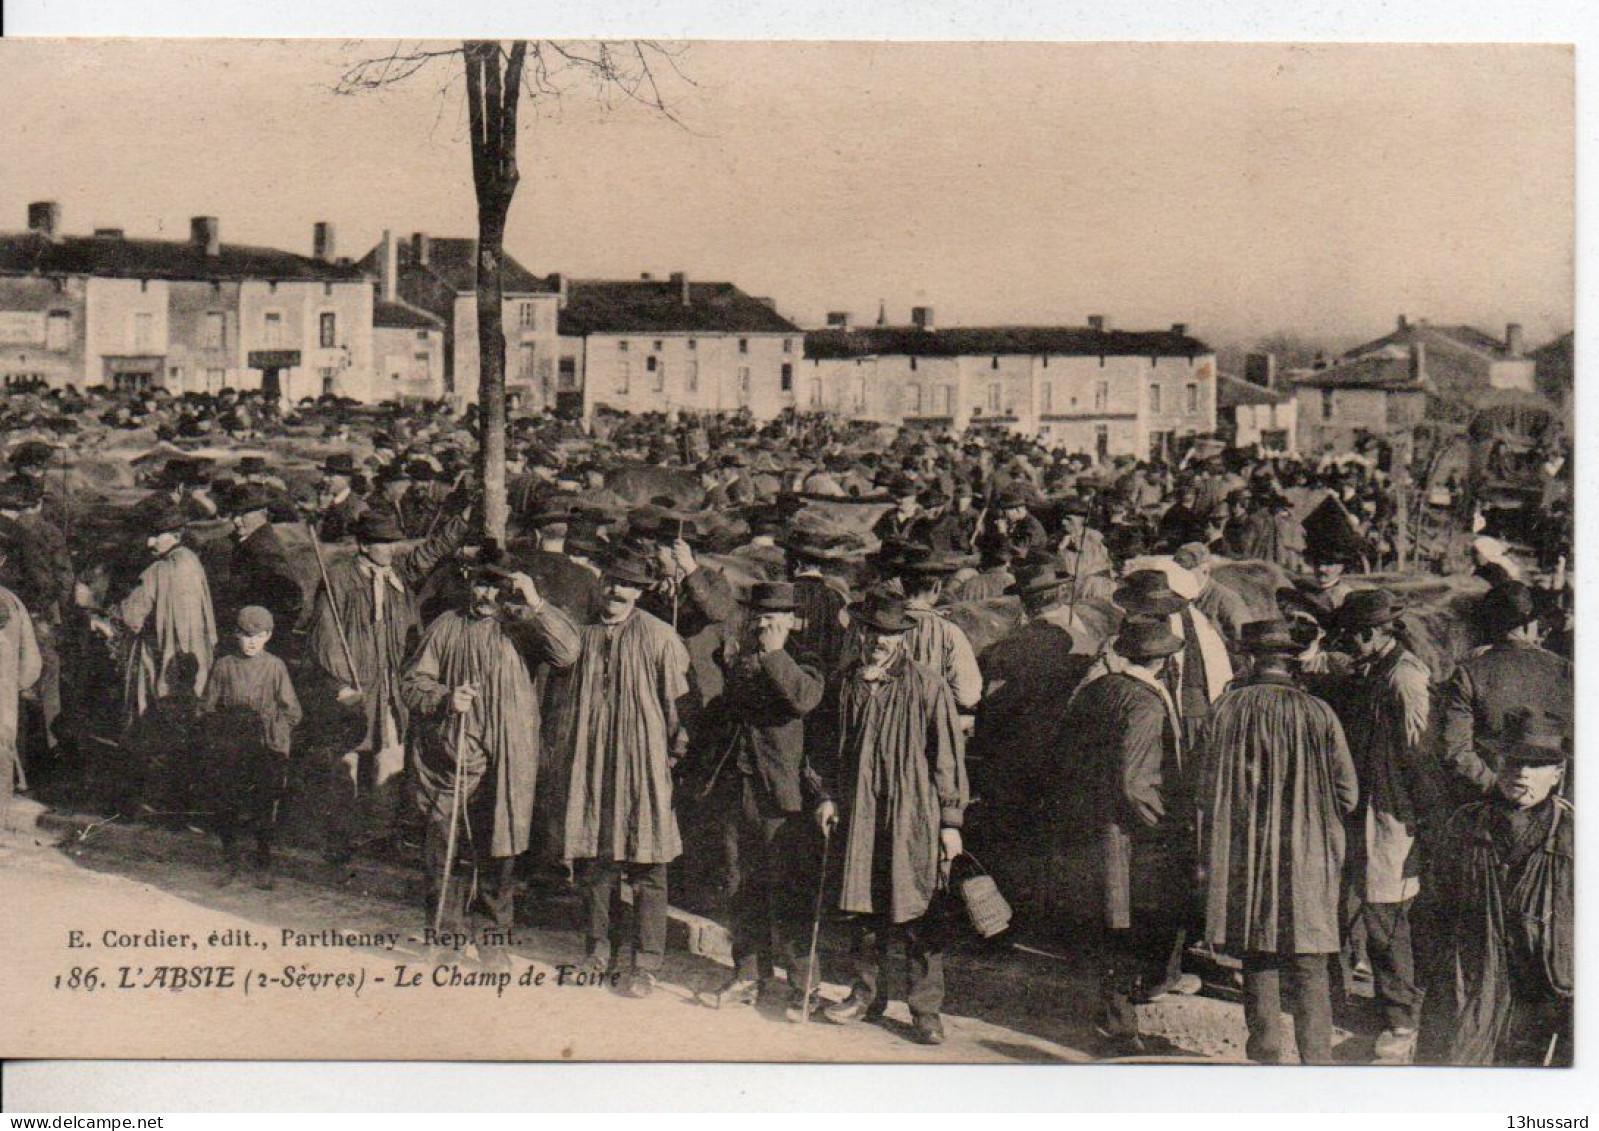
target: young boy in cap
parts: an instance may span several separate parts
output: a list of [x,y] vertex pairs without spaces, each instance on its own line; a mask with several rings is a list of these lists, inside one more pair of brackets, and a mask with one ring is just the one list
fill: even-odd
[[265,649],[274,632],[274,617],[264,606],[248,605],[237,616],[236,650],[217,659],[208,678],[201,708],[202,721],[211,743],[212,768],[218,788],[216,825],[224,851],[224,870],[218,881],[223,887],[237,878],[241,864],[239,838],[253,834],[255,845],[251,862],[257,888],[268,890],[274,886],[270,871],[277,810],[285,782],[293,729],[301,722],[302,711],[285,663]]

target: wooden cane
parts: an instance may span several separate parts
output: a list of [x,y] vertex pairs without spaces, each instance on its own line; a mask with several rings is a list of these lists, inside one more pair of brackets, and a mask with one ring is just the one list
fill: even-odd
[[351,684],[358,694],[364,693],[334,592],[330,582],[318,534],[314,525],[302,515],[301,520],[308,533],[321,580],[342,652],[350,670]]
[[453,871],[462,798],[462,764],[464,760],[466,729],[466,718],[463,712],[456,733],[454,771],[450,823],[446,844],[446,853],[440,885],[439,898],[434,917],[434,931],[437,935],[442,929],[443,918],[448,899],[450,879]]
[[831,828],[823,827],[824,840],[820,871],[814,903],[810,942],[801,1013],[801,1023],[808,1023],[810,1017],[817,970],[820,925],[829,858]]

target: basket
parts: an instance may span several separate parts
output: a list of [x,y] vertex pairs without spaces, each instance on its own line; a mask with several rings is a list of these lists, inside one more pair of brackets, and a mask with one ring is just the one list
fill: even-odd
[[1012,908],[999,889],[994,879],[970,853],[962,853],[976,871],[957,883],[958,891],[971,925],[982,938],[991,938],[1008,929],[1012,918]]

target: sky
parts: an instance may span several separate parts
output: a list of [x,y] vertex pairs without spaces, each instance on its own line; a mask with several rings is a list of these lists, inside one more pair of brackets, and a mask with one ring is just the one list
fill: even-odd
[[[905,323],[912,305],[932,305],[939,324],[1081,324],[1092,313],[1125,330],[1184,323],[1215,344],[1243,344],[1278,331],[1354,342],[1387,333],[1399,313],[1499,332],[1519,320],[1534,346],[1572,327],[1574,212],[1574,55],[1561,46],[692,42],[664,81],[679,124],[631,104],[603,106],[581,82],[522,124],[519,187],[505,245],[528,269],[587,277],[633,277],[644,271],[732,281],[808,326],[835,309]],[[346,64],[393,50],[393,41],[124,41],[0,39],[0,231],[24,228],[28,201],[59,200],[66,232],[116,225],[132,236],[186,237],[191,215],[218,215],[223,239],[309,252],[313,222],[332,221],[341,255],[362,256],[385,230],[470,237],[476,224],[457,59],[445,59],[384,92],[339,97],[331,91]]]

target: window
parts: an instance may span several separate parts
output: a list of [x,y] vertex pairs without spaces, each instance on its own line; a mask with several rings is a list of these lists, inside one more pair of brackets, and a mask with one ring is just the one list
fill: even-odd
[[616,388],[618,395],[625,396],[629,394],[630,371],[630,362],[624,359],[617,364]]
[[995,414],[999,413],[1001,405],[1002,387],[999,383],[991,383],[988,387],[988,410],[991,414]]
[[691,351],[697,350],[697,339],[691,338],[687,340],[687,348]]
[[204,348],[210,350],[221,350],[226,348],[226,321],[225,314],[221,312],[209,312],[205,315],[204,338]]
[[738,389],[741,394],[747,396],[751,388],[751,369],[747,366],[742,366],[738,368]]
[[626,353],[629,351],[629,342],[626,340],[619,340],[617,347],[619,352]]
[[653,373],[657,371],[658,367],[658,358],[652,355],[646,358],[646,371]]
[[906,390],[909,401],[909,410],[911,415],[921,415],[923,411],[922,386],[914,383],[907,385]]
[[1197,383],[1189,383],[1185,385],[1186,403],[1186,413],[1190,415],[1196,415],[1200,412],[1199,401],[1199,387]]
[[572,357],[563,357],[559,359],[558,378],[558,389],[566,391],[572,391],[576,389],[576,359]]
[[282,346],[282,315],[277,312],[268,312],[264,314],[263,325],[263,345],[268,348],[274,348]]
[[665,365],[658,364],[656,358],[650,357],[647,368],[654,374],[653,387],[654,392],[663,392],[665,388]]
[[658,353],[662,351],[664,344],[662,340],[655,340],[653,343],[652,348],[654,352]]
[[686,370],[685,374],[687,391],[692,392],[697,392],[699,387],[699,361],[691,360],[686,363]]
[[46,349],[54,351],[69,349],[71,331],[71,313],[66,311],[51,311],[48,316],[46,326]]
[[947,384],[941,387],[942,401],[942,415],[953,416],[955,409],[955,385]]
[[1335,414],[1335,397],[1334,390],[1325,387],[1321,392],[1321,407],[1323,420],[1331,420]]
[[1106,411],[1108,407],[1108,393],[1109,385],[1108,381],[1099,381],[1095,383],[1094,400],[1094,410],[1100,412]]
[[319,371],[322,387],[322,393],[329,396],[335,392],[335,381],[337,370],[332,367],[321,367]]
[[538,379],[542,387],[548,388],[554,376],[554,368],[552,359],[546,356],[540,356],[537,361]]
[[416,340],[420,342],[426,342],[428,339],[428,331],[424,330],[418,330],[415,335]]
[[153,343],[154,316],[150,313],[135,313],[133,320],[133,353],[146,353],[152,349]]
[[222,368],[207,368],[206,373],[206,385],[207,391],[215,392],[220,390],[226,383],[226,370]]
[[793,391],[793,367],[791,363],[785,362],[781,365],[780,389],[785,392]]
[[782,341],[782,352],[785,354],[790,354],[793,352],[792,347],[792,338],[784,338]]
[[823,398],[822,382],[819,377],[813,378],[810,384],[810,404],[814,407],[819,407],[823,404],[822,396]]
[[866,382],[863,377],[857,384],[855,394],[855,406],[857,411],[864,411],[867,404],[867,393]]
[[518,309],[518,323],[520,329],[536,329],[536,305],[532,302],[520,302]]
[[991,358],[991,369],[998,369],[998,359],[997,355]]
[[741,354],[748,354],[749,350],[749,340],[746,338],[740,338],[738,345],[738,352]]
[[1161,397],[1161,387],[1157,384],[1151,384],[1149,387],[1149,411],[1152,413],[1160,413],[1162,410]]
[[416,352],[412,359],[411,376],[413,380],[426,380],[430,374],[430,355],[426,352]]
[[532,381],[535,372],[536,354],[536,347],[529,343],[525,343],[520,346],[518,376],[522,381]]
[[1053,403],[1052,384],[1048,382],[1043,382],[1040,387],[1040,412],[1046,414],[1053,412],[1052,401]]
[[337,344],[336,335],[336,314],[332,312],[322,312],[319,318],[319,347],[326,349],[335,348]]

